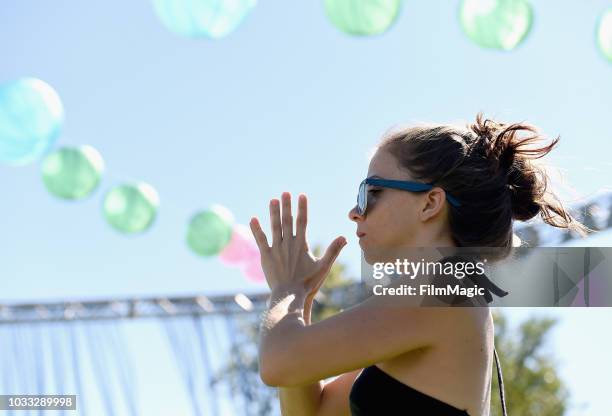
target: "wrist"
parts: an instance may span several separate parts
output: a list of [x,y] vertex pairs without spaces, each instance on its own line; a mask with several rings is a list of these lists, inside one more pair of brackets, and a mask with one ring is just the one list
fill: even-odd
[[294,295],[299,298],[306,300],[309,295],[306,290],[303,286],[298,284],[293,283],[289,284],[278,285],[271,289],[271,293],[272,297],[282,297],[288,295]]

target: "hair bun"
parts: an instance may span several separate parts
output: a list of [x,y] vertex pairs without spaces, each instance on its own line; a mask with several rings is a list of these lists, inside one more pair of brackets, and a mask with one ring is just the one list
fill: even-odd
[[521,158],[517,158],[510,168],[508,176],[508,186],[510,194],[512,217],[517,220],[525,221],[534,217],[540,213],[541,207],[539,201],[546,189],[546,179],[541,180],[537,177],[536,172],[530,165],[529,161]]
[[532,159],[538,159],[548,154],[559,141],[558,137],[547,145],[533,146],[541,142],[542,137],[534,126],[524,123],[518,123],[506,124],[489,119],[483,120],[483,116],[480,112],[476,118],[476,122],[470,126],[479,138],[478,144],[484,147],[484,155],[491,163],[492,174],[499,177],[501,181],[505,182],[510,194],[512,218],[518,220],[526,221],[541,213],[543,199],[546,193],[547,183],[547,176],[541,168],[532,163]]

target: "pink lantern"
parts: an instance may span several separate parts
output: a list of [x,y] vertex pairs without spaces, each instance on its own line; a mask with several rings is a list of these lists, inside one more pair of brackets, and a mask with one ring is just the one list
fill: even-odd
[[226,265],[236,266],[251,258],[253,250],[258,251],[254,238],[250,229],[244,225],[240,224],[235,224],[232,231],[232,235],[230,241],[219,255],[219,259]]
[[235,223],[232,231],[232,235],[230,241],[219,255],[219,259],[228,266],[241,268],[244,275],[250,280],[257,282],[265,282],[265,277],[261,265],[260,253],[253,235],[249,227],[242,224]]
[[251,257],[249,261],[243,266],[243,272],[247,278],[255,282],[265,282],[265,275],[262,269],[259,253],[258,251],[256,256]]

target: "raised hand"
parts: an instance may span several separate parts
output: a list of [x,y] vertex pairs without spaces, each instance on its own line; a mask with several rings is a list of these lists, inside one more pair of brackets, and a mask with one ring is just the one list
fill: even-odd
[[341,236],[336,238],[329,246],[321,258],[317,258],[311,253],[306,238],[307,214],[307,199],[305,194],[300,194],[298,198],[298,210],[295,235],[293,233],[293,219],[291,207],[291,195],[285,191],[282,195],[282,222],[280,204],[279,199],[271,199],[270,204],[270,216],[272,232],[272,245],[270,246],[257,217],[253,217],[250,222],[250,227],[260,251],[262,267],[268,284],[271,290],[287,288],[293,288],[297,285],[300,289],[304,289],[306,294],[314,296],[325,279],[341,250],[347,243],[345,238]]

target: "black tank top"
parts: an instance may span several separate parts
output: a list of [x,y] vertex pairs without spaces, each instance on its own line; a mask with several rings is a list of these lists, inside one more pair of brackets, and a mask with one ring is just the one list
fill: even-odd
[[393,416],[397,415],[432,416],[470,416],[467,412],[423,393],[399,381],[376,366],[376,364],[365,368],[355,380],[349,395],[349,403],[352,416]]
[[[365,368],[355,380],[349,395],[349,403],[352,416],[376,416],[380,415],[389,416],[399,415],[430,416],[469,416],[466,410],[462,410],[419,391],[401,382],[374,365]],[[463,282],[465,286],[473,286],[484,287],[484,294],[476,304],[485,305],[492,302],[492,292],[501,298],[509,293],[498,287],[484,275],[477,280],[470,278]],[[450,306],[467,306],[467,304],[475,305],[464,296],[439,297]],[[457,261],[463,258],[457,256],[445,257],[443,261]],[[452,283],[453,279],[446,282],[440,280],[441,284]],[[498,366],[498,378],[501,372]]]

